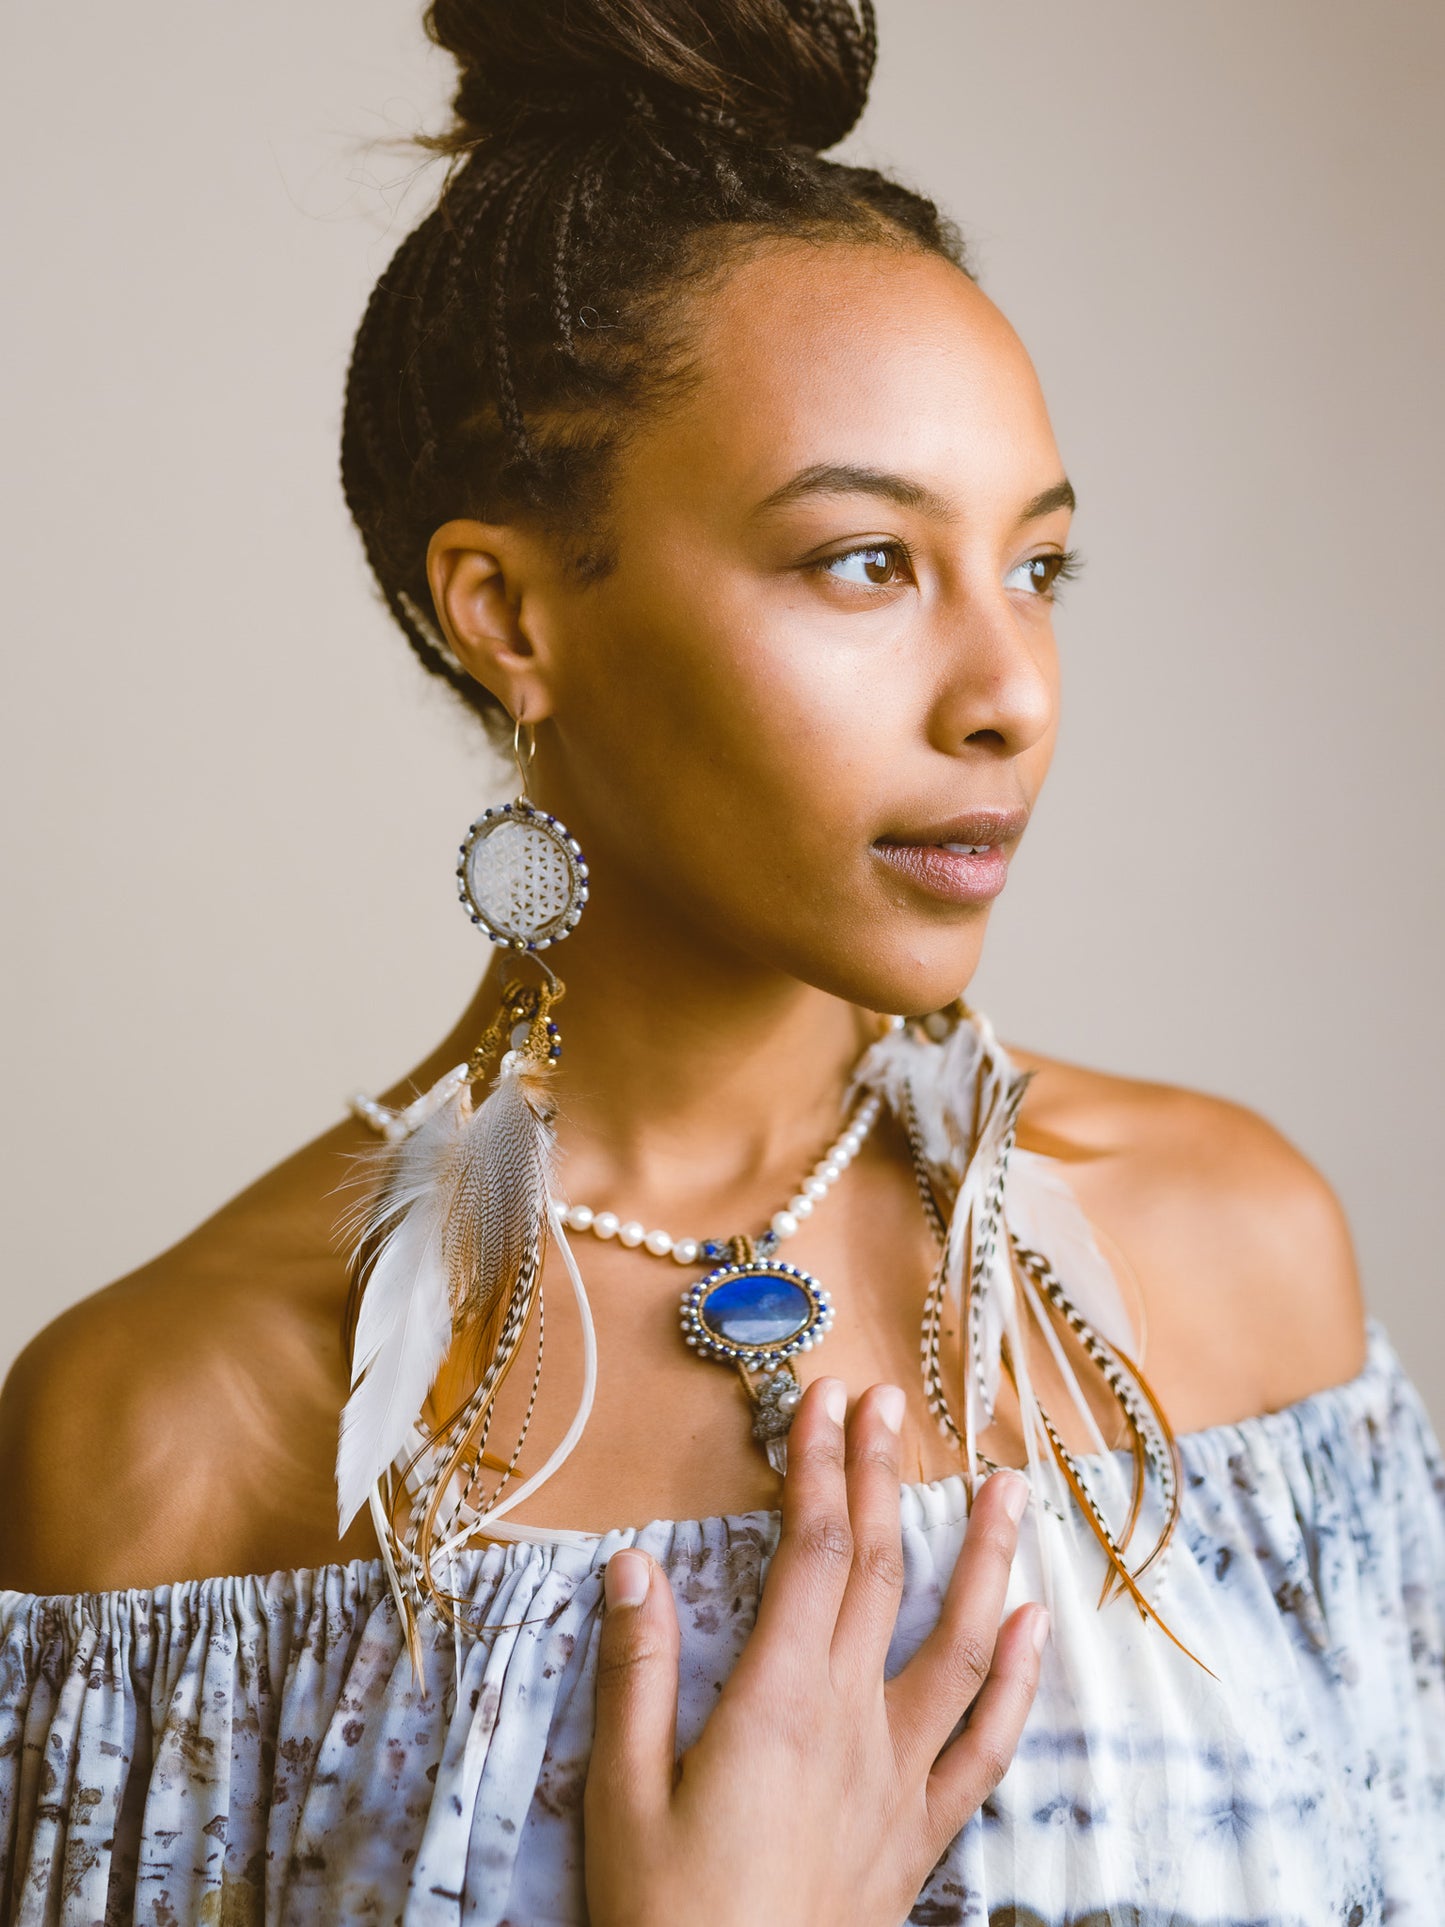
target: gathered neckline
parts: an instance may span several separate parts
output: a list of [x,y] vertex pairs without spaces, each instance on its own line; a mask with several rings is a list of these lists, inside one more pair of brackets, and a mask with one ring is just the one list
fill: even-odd
[[[457,1556],[459,1567],[490,1561],[495,1572],[540,1557],[573,1563],[581,1552],[583,1570],[602,1567],[614,1551],[660,1531],[702,1537],[709,1529],[768,1533],[780,1518],[778,1507],[676,1520],[659,1518],[638,1526],[622,1525],[595,1532],[566,1528],[539,1528],[532,1538],[519,1523],[517,1538],[484,1543],[463,1549]],[[1402,1368],[1382,1320],[1366,1315],[1366,1358],[1354,1377],[1313,1391],[1274,1409],[1174,1435],[1183,1461],[1225,1445],[1292,1432],[1342,1408],[1347,1410],[1385,1386]],[[54,1594],[32,1594],[0,1587],[0,1612],[28,1603],[36,1607],[174,1600],[239,1590],[261,1593],[340,1584],[385,1583],[383,1561],[379,1555],[262,1573],[206,1576],[163,1582],[155,1586]],[[966,1484],[961,1471],[932,1480],[902,1482],[900,1492],[904,1527],[935,1526],[966,1516]],[[1108,1453],[1074,1453],[1074,1461],[1084,1468],[1100,1467],[1106,1458],[1128,1460],[1130,1448],[1121,1445]]]

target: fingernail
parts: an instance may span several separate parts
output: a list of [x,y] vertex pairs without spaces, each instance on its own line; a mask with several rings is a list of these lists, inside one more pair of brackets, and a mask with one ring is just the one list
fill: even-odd
[[1014,1469],[991,1475],[1003,1481],[1002,1502],[1009,1517],[1015,1524],[1021,1519],[1031,1497],[1031,1489],[1028,1480]]
[[1035,1654],[1041,1654],[1049,1634],[1050,1626],[1050,1617],[1047,1609],[1039,1606],[1031,1616],[1029,1627],[1029,1635]]
[[645,1554],[624,1549],[614,1554],[607,1563],[604,1573],[604,1593],[607,1609],[639,1606],[646,1599],[650,1581],[650,1563]]
[[827,1385],[823,1397],[826,1412],[833,1422],[841,1426],[844,1422],[846,1414],[847,1394],[845,1385],[840,1380],[832,1380]]
[[900,1432],[905,1409],[905,1394],[901,1387],[894,1385],[884,1385],[876,1395],[876,1410],[884,1425],[895,1435]]

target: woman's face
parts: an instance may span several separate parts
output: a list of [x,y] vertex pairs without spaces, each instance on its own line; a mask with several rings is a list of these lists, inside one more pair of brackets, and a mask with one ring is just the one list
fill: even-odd
[[914,1013],[938,1008],[967,986],[979,957],[988,914],[1050,763],[1057,721],[1058,667],[1049,589],[1064,553],[1072,500],[1033,367],[1009,324],[971,281],[940,257],[879,247],[782,243],[744,260],[695,306],[696,383],[637,432],[619,459],[610,525],[616,569],[585,588],[553,569],[524,574],[516,611],[536,652],[532,670],[507,693],[540,717],[537,795],[572,827],[592,862],[594,903],[611,895],[668,941],[802,980],[869,1009]]

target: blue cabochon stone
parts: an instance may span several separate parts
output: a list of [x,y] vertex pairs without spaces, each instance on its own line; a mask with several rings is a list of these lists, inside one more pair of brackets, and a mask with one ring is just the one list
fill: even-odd
[[756,1273],[725,1281],[710,1291],[698,1308],[698,1316],[709,1332],[735,1346],[751,1346],[783,1342],[806,1329],[814,1312],[808,1293],[794,1280],[776,1273]]

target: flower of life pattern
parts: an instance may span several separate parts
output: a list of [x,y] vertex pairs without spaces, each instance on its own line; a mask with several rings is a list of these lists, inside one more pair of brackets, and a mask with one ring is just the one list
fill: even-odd
[[532,939],[553,934],[553,927],[565,916],[573,901],[574,868],[558,838],[540,825],[505,816],[474,839],[467,864],[467,884],[474,905],[491,927],[511,938]]

